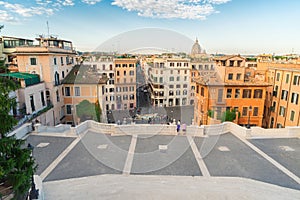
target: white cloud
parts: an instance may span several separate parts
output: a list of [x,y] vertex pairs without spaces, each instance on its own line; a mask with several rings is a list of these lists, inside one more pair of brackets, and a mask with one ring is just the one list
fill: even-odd
[[[43,14],[49,15],[53,14],[53,9],[41,6],[33,7],[35,6],[30,7],[26,7],[20,4],[12,4],[7,2],[1,1],[0,2],[0,7],[3,7],[4,9],[2,13],[2,20],[4,21],[11,21],[12,19],[16,19],[16,17],[14,16],[18,15],[24,17],[29,17],[37,15],[45,15]],[[5,19],[6,16],[6,20]]]
[[13,22],[18,21],[6,11],[4,10],[0,10],[0,22]]
[[82,2],[87,4],[94,5],[102,0],[82,0]]
[[212,14],[217,12],[215,9],[214,5],[223,4],[228,2],[231,0],[113,0],[112,4],[120,7],[129,11],[136,11],[140,16],[158,18],[169,18],[192,19],[197,19],[204,20],[208,16]]

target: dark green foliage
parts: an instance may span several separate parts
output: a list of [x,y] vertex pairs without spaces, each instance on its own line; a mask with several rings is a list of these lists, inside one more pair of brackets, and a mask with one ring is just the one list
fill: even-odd
[[77,115],[80,119],[81,123],[82,122],[86,120],[90,120],[88,119],[94,120],[100,122],[101,110],[98,100],[96,103],[97,104],[91,103],[87,100],[82,100],[76,107],[76,111]]
[[226,121],[230,121],[231,122],[235,120],[236,118],[236,112],[233,108],[230,112],[230,110],[225,111],[222,115],[222,122]]
[[[23,197],[28,191],[31,185],[31,178],[34,172],[36,167],[34,163],[34,160],[31,156],[31,150],[24,148],[24,140],[19,140],[13,137],[7,137],[7,133],[13,128],[17,121],[9,113],[11,109],[16,107],[16,99],[9,96],[10,92],[17,90],[17,85],[13,81],[8,79],[4,77],[0,77],[0,119],[1,123],[0,128],[0,185],[3,189],[12,187],[12,190],[16,199]],[[4,195],[0,193],[0,198]]]
[[211,118],[215,117],[214,116],[214,111],[212,110],[208,110],[208,116]]
[[14,98],[9,98],[9,93],[12,91],[16,90],[17,88],[16,84],[11,80],[8,79],[4,77],[0,77],[0,123],[1,121],[0,132],[2,138],[7,132],[9,132],[16,123],[16,121],[13,116],[12,116],[8,114],[13,107],[16,107],[16,99]]

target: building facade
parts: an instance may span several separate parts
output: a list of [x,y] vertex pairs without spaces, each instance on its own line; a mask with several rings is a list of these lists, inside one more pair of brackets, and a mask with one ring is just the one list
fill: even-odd
[[266,96],[266,92],[270,84],[260,80],[255,77],[255,73],[250,69],[245,67],[245,58],[238,56],[225,56],[227,57],[215,58],[217,72],[216,76],[206,77],[201,77],[195,79],[196,85],[196,99],[194,117],[195,124],[207,124],[220,123],[224,118],[225,111],[229,110],[235,112],[237,116],[235,120],[236,123],[245,126],[249,125],[254,126],[262,126],[264,115],[264,107]]
[[46,92],[46,99],[47,105],[53,105],[53,111],[54,121],[52,125],[56,125],[64,121],[64,103],[62,97],[62,88],[61,81],[66,77],[73,67],[76,54],[71,41],[63,40],[51,37],[47,38],[39,37],[37,40],[39,44],[34,46],[24,46],[16,47],[15,55],[16,55],[18,67],[19,72],[24,72],[34,74],[39,74],[41,81],[45,82]]

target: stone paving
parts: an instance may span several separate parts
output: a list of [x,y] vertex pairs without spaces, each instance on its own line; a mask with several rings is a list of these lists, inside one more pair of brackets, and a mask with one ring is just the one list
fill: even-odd
[[[115,136],[105,135],[88,130],[86,134],[81,136],[81,140],[72,148],[43,180],[45,185],[50,185],[54,181],[75,180],[78,178],[108,175],[120,176],[121,177],[128,176],[157,177],[176,177],[180,180],[185,177],[216,178],[229,177],[244,178],[287,188],[294,189],[300,191],[299,177],[300,171],[300,156],[299,139],[270,139],[248,140],[270,157],[283,165],[284,170],[271,162],[240,139],[229,133],[219,136],[199,137],[193,138],[190,136],[161,136],[163,135]],[[35,146],[34,155],[39,165],[37,173],[38,175],[50,165],[57,156],[73,142],[74,138],[43,136],[32,135],[27,138],[27,142],[29,142]],[[192,140],[194,144],[194,149],[192,144]]]

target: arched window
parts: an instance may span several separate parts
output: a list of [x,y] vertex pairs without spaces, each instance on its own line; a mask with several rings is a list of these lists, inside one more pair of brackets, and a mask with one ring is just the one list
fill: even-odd
[[58,72],[55,72],[55,86],[59,85],[60,83],[59,76]]

